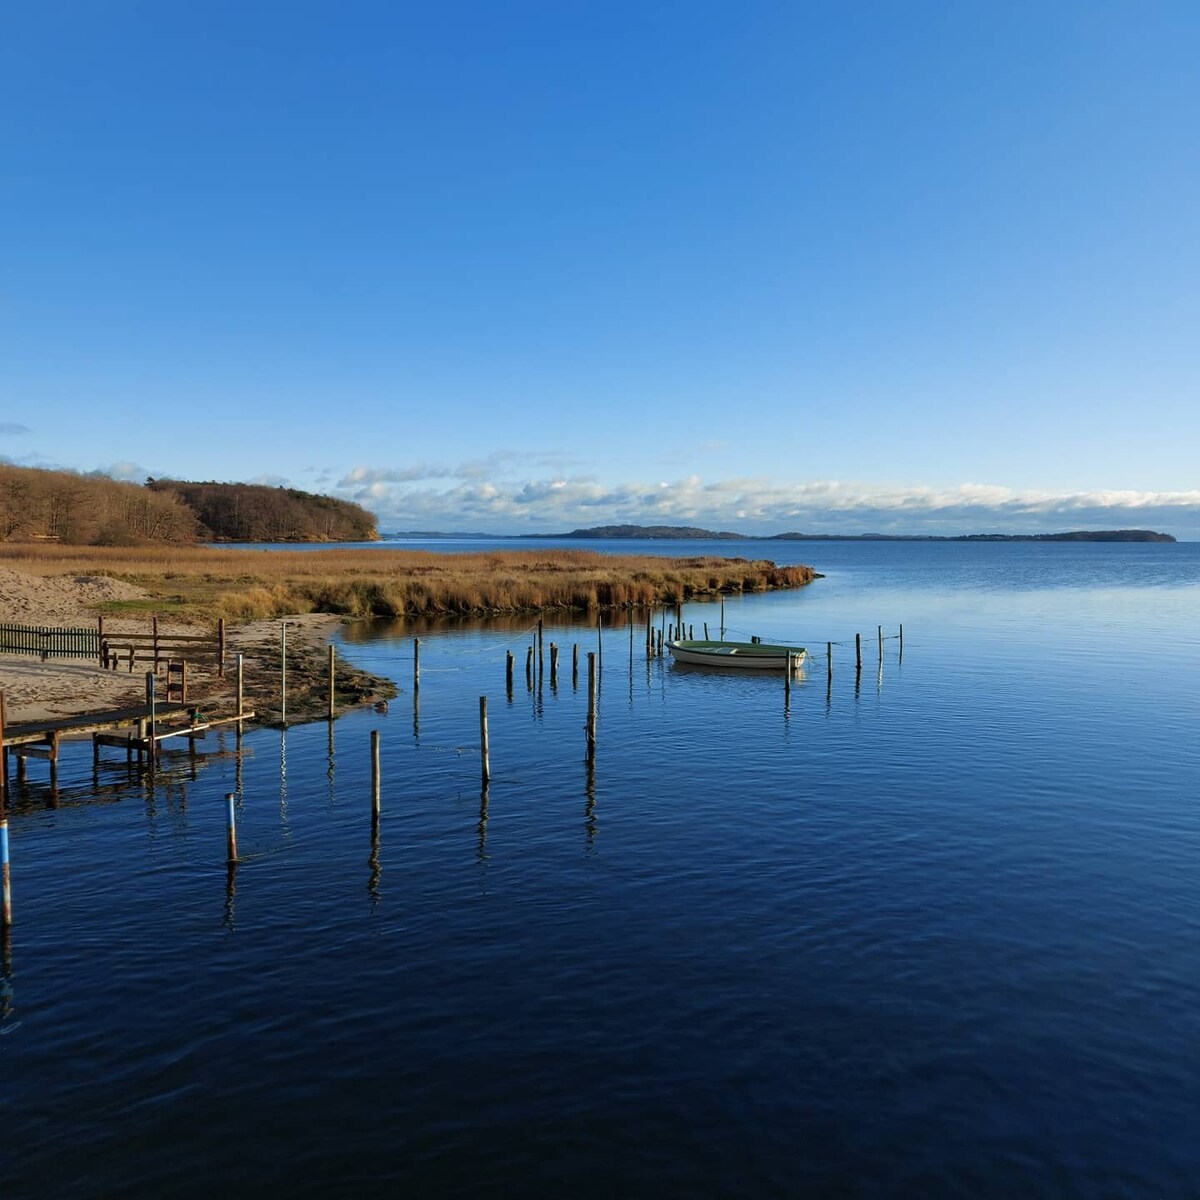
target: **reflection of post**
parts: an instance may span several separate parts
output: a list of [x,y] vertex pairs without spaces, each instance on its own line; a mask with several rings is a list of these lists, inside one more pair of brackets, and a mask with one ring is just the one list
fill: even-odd
[[594,652],[588,652],[588,702],[586,732],[587,746],[587,762],[593,765],[595,761],[596,743],[596,657]]
[[419,689],[420,683],[420,661],[419,657],[420,651],[420,638],[414,638],[414,666],[413,683],[414,693]]
[[280,747],[280,807],[281,823],[286,830],[288,813],[287,806],[287,781],[286,730],[281,730]]
[[594,763],[590,763],[587,768],[585,794],[585,824],[587,847],[590,852],[594,847],[594,842],[598,824],[595,811],[596,805],[596,784]]
[[790,705],[791,691],[791,681],[793,666],[793,655],[789,652],[786,656],[786,661],[784,674],[785,688],[785,712]]
[[373,820],[371,832],[371,849],[368,861],[370,872],[368,882],[368,890],[373,906],[379,901],[379,887],[381,875],[380,844],[380,828],[378,820]]
[[14,999],[11,930],[8,925],[1,925],[0,930],[0,1021],[6,1020],[13,1013],[13,997]]
[[226,892],[224,912],[224,923],[227,929],[232,930],[235,926],[235,904],[237,863],[232,859],[227,866]]
[[334,723],[329,723],[328,731],[327,770],[328,792],[328,800],[331,805],[335,800],[335,730]]
[[413,703],[413,735],[415,740],[419,740],[420,704],[420,699],[419,690],[414,690]]
[[489,800],[489,784],[485,781],[481,789],[480,806],[480,815],[477,828],[478,838],[477,859],[481,862],[486,861],[486,842]]

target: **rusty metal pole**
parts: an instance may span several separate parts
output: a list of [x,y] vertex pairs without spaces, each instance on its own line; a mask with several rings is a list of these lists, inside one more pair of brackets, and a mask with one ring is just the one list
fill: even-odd
[[230,865],[235,864],[238,860],[236,834],[235,809],[236,794],[232,792],[226,794],[227,854],[227,860]]

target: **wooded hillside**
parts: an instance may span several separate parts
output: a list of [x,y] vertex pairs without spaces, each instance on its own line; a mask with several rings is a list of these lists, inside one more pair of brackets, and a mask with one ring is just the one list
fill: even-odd
[[357,504],[296,490],[235,483],[148,480],[146,485],[116,481],[106,476],[12,466],[0,463],[0,541],[17,542],[55,541],[70,545],[128,546],[143,543],[187,544],[197,541],[359,541],[377,538],[375,517]]
[[76,545],[131,545],[140,542],[191,543],[198,537],[198,524],[192,512],[174,495],[168,492],[156,493],[134,483],[119,482],[106,476],[0,465],[0,541],[26,541],[53,540]]
[[202,527],[201,537],[207,540],[258,542],[298,541],[360,541],[377,539],[375,516],[357,504],[299,490],[238,483],[196,482],[160,480],[149,480],[146,487],[154,493],[175,495],[194,512]]

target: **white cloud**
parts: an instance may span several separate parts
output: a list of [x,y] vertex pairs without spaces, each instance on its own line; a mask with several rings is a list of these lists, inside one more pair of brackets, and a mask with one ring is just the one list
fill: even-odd
[[1200,536],[1200,490],[1175,492],[1100,491],[1057,493],[970,482],[940,488],[918,485],[886,487],[824,480],[784,483],[752,478],[706,481],[694,474],[672,481],[606,484],[557,472],[542,477],[505,480],[510,456],[495,456],[491,479],[460,467],[356,468],[345,475],[335,491],[377,512],[383,529],[428,528],[506,532],[564,532],[574,527],[614,523],[686,524],[751,533],[904,533],[1041,532],[1074,528],[1173,527],[1178,536]]

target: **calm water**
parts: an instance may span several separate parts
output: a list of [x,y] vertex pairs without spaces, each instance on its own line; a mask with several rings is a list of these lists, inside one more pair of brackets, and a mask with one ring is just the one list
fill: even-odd
[[[605,630],[597,767],[583,764],[586,673],[572,686],[569,646],[596,647],[594,627],[549,624],[545,635],[566,648],[558,687],[525,688],[529,620],[347,629],[342,652],[404,685],[388,712],[246,735],[240,768],[231,737],[209,740],[198,763],[174,757],[152,787],[113,762],[93,777],[89,746],[67,753],[54,808],[36,762],[11,814],[14,909],[0,1021],[0,1195],[220,1194],[478,1196],[1195,1196],[1200,1194],[1200,700],[1200,545],[718,544],[718,552],[811,562],[827,576],[803,591],[727,601],[733,634],[795,639],[821,650],[785,708],[782,679],[647,664],[639,625],[631,669],[627,625]],[[383,731],[383,824],[374,855],[369,820],[369,732]],[[237,789],[242,866],[226,877],[222,795]],[[478,697],[489,696],[493,780],[485,798],[478,779]],[[880,668],[874,631],[905,625],[904,662],[892,637]],[[689,604],[684,621],[717,627],[717,605]],[[413,631],[422,636],[419,710],[411,688]],[[517,655],[515,693],[504,695],[504,651]],[[864,672],[853,672],[854,633],[864,633]],[[825,642],[835,641],[833,684],[827,685]],[[712,548],[650,544],[659,553]]]

